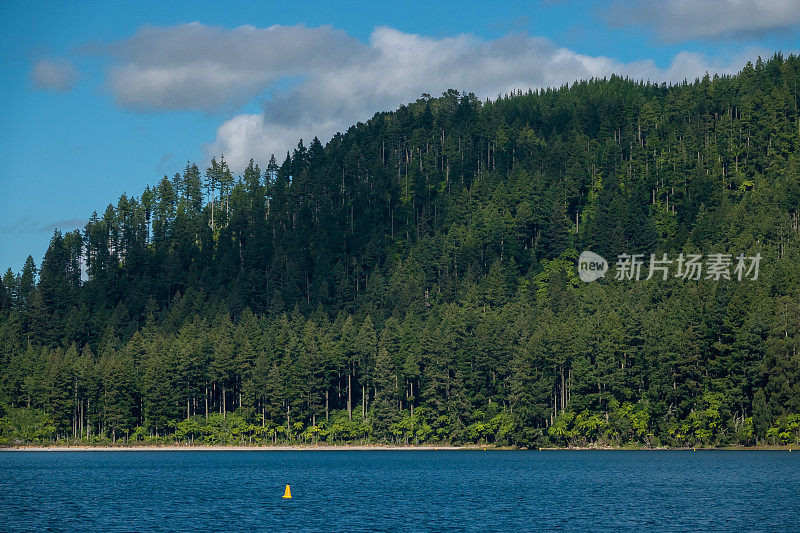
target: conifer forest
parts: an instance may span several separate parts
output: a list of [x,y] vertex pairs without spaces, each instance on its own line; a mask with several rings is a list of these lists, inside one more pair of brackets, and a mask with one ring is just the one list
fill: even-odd
[[[184,170],[92,213],[84,229],[54,234],[40,265],[30,256],[20,272],[6,271],[0,284],[0,444],[39,442],[267,444],[294,443],[480,444],[517,447],[778,445],[800,443],[800,57],[778,55],[748,63],[736,75],[714,75],[671,85],[614,77],[478,100],[472,93],[453,90],[421,98],[338,133],[324,146],[317,138],[301,140],[291,152],[234,172],[219,153],[205,169],[189,161]],[[608,260],[608,272],[595,282],[579,278],[579,255],[588,250]],[[686,276],[690,258],[700,257],[695,273]]]

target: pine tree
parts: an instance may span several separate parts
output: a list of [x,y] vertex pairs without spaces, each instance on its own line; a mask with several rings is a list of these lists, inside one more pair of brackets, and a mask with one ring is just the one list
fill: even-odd
[[391,426],[398,419],[398,412],[395,406],[397,376],[387,349],[383,346],[379,351],[375,361],[374,377],[375,397],[371,408],[372,412],[370,416],[373,428],[373,434],[380,439],[388,439],[392,436],[389,431]]

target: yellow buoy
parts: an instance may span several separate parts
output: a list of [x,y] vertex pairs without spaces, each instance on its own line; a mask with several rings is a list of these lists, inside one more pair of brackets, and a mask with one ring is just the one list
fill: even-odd
[[283,498],[287,499],[291,499],[292,497],[290,487],[291,486],[287,484],[285,490],[285,494],[284,492]]

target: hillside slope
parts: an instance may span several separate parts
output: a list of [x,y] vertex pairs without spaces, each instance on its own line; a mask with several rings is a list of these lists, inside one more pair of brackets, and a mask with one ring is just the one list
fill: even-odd
[[[222,158],[202,172],[196,165],[92,216],[83,233],[55,234],[39,270],[30,258],[21,274],[5,273],[0,292],[0,431],[5,442],[54,438],[302,441],[491,442],[521,446],[636,442],[668,445],[786,443],[800,440],[800,58],[776,56],[729,76],[714,76],[674,86],[638,83],[616,77],[482,101],[452,90],[437,98],[427,97],[348,129],[323,146],[316,139],[262,169],[252,164],[236,179]],[[575,264],[581,251],[591,250],[610,261],[604,280],[581,283]],[[619,254],[642,254],[641,275],[616,270]],[[702,255],[699,280],[684,269],[691,253]],[[651,254],[673,261],[648,280]],[[80,279],[83,260],[89,280]]]

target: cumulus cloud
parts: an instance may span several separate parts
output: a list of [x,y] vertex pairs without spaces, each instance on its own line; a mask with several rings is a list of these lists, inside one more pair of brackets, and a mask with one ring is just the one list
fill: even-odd
[[637,26],[653,30],[664,42],[676,42],[699,39],[705,40],[732,39],[764,35],[773,32],[800,27],[800,3],[796,0],[667,0],[654,1],[634,0],[624,0],[611,4],[606,14],[607,20],[614,26]]
[[250,26],[241,26],[231,30],[194,23],[170,27],[144,27],[131,38],[111,46],[109,51],[120,63],[111,69],[109,83],[119,105],[140,110],[161,110],[186,109],[215,110],[226,105],[242,103],[283,78],[303,75],[309,70],[330,70],[357,59],[363,47],[345,32],[328,27],[310,28],[303,26],[277,26],[261,29]]
[[665,69],[648,60],[625,63],[612,58],[591,56],[557,46],[548,39],[517,33],[489,41],[468,34],[439,38],[407,33],[387,27],[376,27],[366,44],[330,27],[278,26],[262,29],[247,26],[228,30],[195,23],[172,27],[145,27],[132,37],[111,46],[111,52],[118,60],[110,72],[109,84],[119,105],[133,109],[154,111],[180,109],[219,111],[260,96],[264,99],[262,113],[237,114],[222,124],[206,149],[211,154],[224,154],[232,168],[241,170],[251,157],[262,163],[273,153],[279,158],[301,138],[307,142],[316,135],[323,141],[354,123],[368,119],[375,111],[390,110],[425,93],[436,94],[452,88],[491,98],[515,90],[562,85],[580,79],[608,76],[613,73],[654,81],[680,81],[703,75],[707,70],[729,73],[743,64],[738,61],[729,65],[710,64],[703,55],[685,52],[677,55]]
[[58,92],[68,92],[73,88],[78,79],[78,74],[72,63],[65,59],[51,59],[43,58],[35,62],[31,71],[31,78],[35,86],[40,89],[57,91]]

